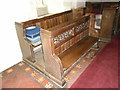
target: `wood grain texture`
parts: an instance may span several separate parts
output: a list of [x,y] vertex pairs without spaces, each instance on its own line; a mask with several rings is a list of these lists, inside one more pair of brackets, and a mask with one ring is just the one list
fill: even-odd
[[82,55],[86,53],[86,51],[87,51],[97,42],[98,38],[88,36],[86,37],[77,43],[69,49],[60,55],[59,56],[59,57],[61,60],[63,67],[63,68],[67,69],[68,68],[74,63],[76,62],[74,61],[77,61]]
[[97,30],[94,28],[95,22],[95,14],[91,14],[90,16],[90,20],[89,31],[90,36],[97,37],[99,37],[99,31],[101,30]]
[[28,21],[22,22],[23,26],[23,28],[25,28],[32,25],[41,27],[42,28],[47,29],[55,26],[60,24],[64,22],[66,22],[72,19],[72,10],[68,10],[70,11],[67,11],[55,14],[49,16],[41,17],[43,18],[33,19]]
[[112,31],[113,33],[112,29],[113,31],[113,24],[115,16],[115,8],[105,8],[103,12],[102,24],[100,34],[100,38],[101,40],[110,41],[112,36]]
[[[79,13],[81,12],[82,14],[82,11],[81,11],[77,13],[77,11],[74,12],[71,10],[52,15],[37,19],[35,19],[20,23],[16,23],[16,25],[18,36],[20,43],[21,48],[24,59],[28,59],[25,61],[30,61],[30,64],[37,68],[44,73],[49,77],[61,85],[64,85],[65,82],[64,77],[64,68],[68,68],[73,64],[75,63],[77,59],[81,57],[84,53],[91,48],[93,44],[97,42],[98,39],[93,37],[90,37],[89,34],[89,30],[90,14],[81,15],[79,18]],[[40,52],[42,53],[44,58],[40,58],[43,56],[39,55],[40,53],[34,53],[33,49],[37,46],[33,46],[25,37],[25,28],[32,25],[37,26],[37,27],[41,27],[40,31],[40,35],[42,43],[43,48],[43,52]],[[57,44],[55,44],[55,40],[56,36],[58,38],[59,35],[59,43]],[[78,17],[74,19],[73,17],[73,13],[77,15]],[[61,36],[64,37],[64,39],[61,39]],[[72,35],[71,32],[70,32],[72,29]],[[66,35],[66,33],[68,34],[70,35]],[[41,59],[42,60],[42,61],[39,60]],[[61,35],[63,34],[64,36]]]

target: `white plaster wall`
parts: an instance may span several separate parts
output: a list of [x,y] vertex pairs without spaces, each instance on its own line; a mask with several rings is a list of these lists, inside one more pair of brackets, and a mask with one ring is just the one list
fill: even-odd
[[85,7],[85,3],[84,0],[44,0],[44,5],[45,3],[48,7],[49,14],[50,13],[57,13],[66,11],[72,9],[70,8],[84,7]]
[[119,2],[119,0],[86,0],[84,1],[96,2]]
[[1,0],[0,5],[0,72],[8,68],[21,61],[22,61],[22,56],[21,51],[18,40],[16,32],[15,25],[14,26],[15,21],[23,21],[34,18],[37,16],[36,9],[36,4],[32,1],[34,0]]
[[63,12],[64,11],[63,4],[63,0],[44,0],[44,4],[48,6],[48,12],[51,13],[56,13]]

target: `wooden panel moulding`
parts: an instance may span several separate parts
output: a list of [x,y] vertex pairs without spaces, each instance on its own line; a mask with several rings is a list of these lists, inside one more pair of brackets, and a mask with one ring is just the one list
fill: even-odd
[[[70,11],[66,11],[61,13],[54,14],[49,16],[47,16],[37,19],[33,19],[28,21],[22,22],[23,24],[23,28],[25,28],[29,26],[34,24],[35,26],[36,23],[44,21],[55,18],[59,18],[60,16],[65,15],[73,12],[71,11],[73,10],[68,10]],[[57,24],[57,25],[60,24],[58,19]],[[69,21],[69,18],[73,19],[71,18],[73,17],[67,17]],[[45,29],[45,28],[44,27],[44,29]]]
[[66,43],[66,48],[67,50],[70,46],[70,41],[69,39]]
[[60,24],[64,22],[64,20],[63,15],[58,17],[58,21],[59,23],[57,24]]
[[59,55],[61,51],[61,47],[60,46],[55,49],[55,54],[58,55]]
[[35,26],[40,27],[41,27],[41,22],[38,22],[38,24],[37,22]]
[[62,54],[65,50],[65,45],[63,43],[61,46],[61,52]]
[[61,60],[63,67],[63,68],[67,69],[68,68],[74,63],[88,50],[95,44],[98,39],[93,37],[92,37],[89,36],[85,38],[80,41],[73,46],[69,49],[67,50],[63,53],[59,55],[59,57]]
[[105,8],[103,11],[103,17],[102,24],[101,28],[100,35],[99,34],[101,41],[103,39],[105,41],[110,41],[112,36],[113,28],[114,23],[112,22],[114,22],[115,14],[116,9],[114,8]]
[[54,26],[54,18],[52,19],[50,19],[50,28]]
[[56,26],[57,24],[57,18],[55,18],[57,17],[53,18],[53,26]]
[[74,38],[70,39],[70,46],[73,46],[75,42]]

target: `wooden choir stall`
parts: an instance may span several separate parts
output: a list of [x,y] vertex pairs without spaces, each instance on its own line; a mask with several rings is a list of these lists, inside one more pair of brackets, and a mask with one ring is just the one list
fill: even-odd
[[98,39],[99,41],[99,36],[100,30],[96,30],[93,25],[95,22],[95,16],[92,14],[84,14],[82,10],[81,9],[75,10],[74,9],[72,10],[66,11],[64,12],[51,15],[40,18],[27,21],[19,23],[17,22],[15,23],[16,27],[16,29],[23,57],[23,60],[31,65],[36,68],[45,75],[53,80],[62,86],[66,83],[64,79],[64,78],[66,75],[74,66],[80,59],[89,49],[95,45],[97,45]]

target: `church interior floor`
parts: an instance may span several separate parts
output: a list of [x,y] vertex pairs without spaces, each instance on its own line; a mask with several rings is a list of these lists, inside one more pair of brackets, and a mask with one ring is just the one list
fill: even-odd
[[22,61],[11,67],[4,71],[0,73],[0,78],[1,82],[0,80],[1,85],[0,88],[63,88],[63,87],[66,88],[70,88],[76,81],[81,74],[84,73],[85,69],[89,66],[90,63],[91,65],[91,62],[94,62],[94,58],[96,57],[106,44],[105,42],[99,42],[99,47],[100,45],[99,49],[94,48],[94,47],[89,50],[82,58],[80,58],[79,62],[71,69],[69,73],[68,72],[64,78],[66,82],[66,84],[62,87],[50,79],[46,76],[43,74],[38,70],[34,68],[30,65],[28,64],[24,61]]

